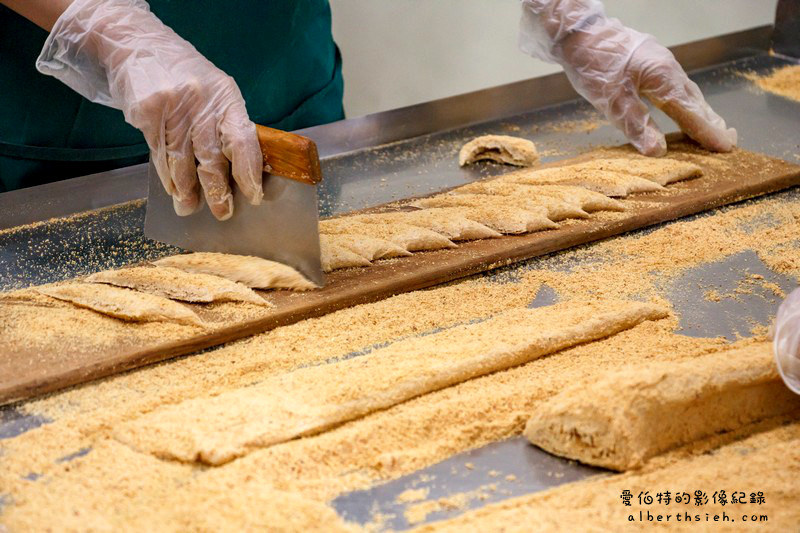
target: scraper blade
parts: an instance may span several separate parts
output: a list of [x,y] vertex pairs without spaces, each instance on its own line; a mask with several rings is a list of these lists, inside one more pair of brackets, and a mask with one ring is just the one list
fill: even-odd
[[263,179],[264,198],[260,206],[251,205],[235,184],[233,184],[234,212],[232,217],[225,221],[217,221],[206,205],[198,212],[182,218],[175,213],[172,200],[165,191],[151,160],[149,167],[149,188],[144,231],[147,238],[174,245],[187,250],[257,256],[286,264],[296,269],[321,287],[325,282],[320,260],[317,195],[316,186],[264,172]]

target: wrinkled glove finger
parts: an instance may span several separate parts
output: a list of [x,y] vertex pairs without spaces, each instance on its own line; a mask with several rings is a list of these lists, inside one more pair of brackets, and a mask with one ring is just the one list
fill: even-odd
[[662,60],[660,65],[643,73],[640,82],[640,93],[651,101],[677,123],[683,132],[706,148],[717,152],[730,152],[737,143],[736,129],[728,128],[724,120],[709,106],[697,84],[690,80],[673,56]]
[[135,105],[126,110],[126,120],[133,125],[141,130],[149,147],[151,160],[166,192],[173,198],[173,202],[176,207],[176,213],[180,209],[176,203],[175,197],[176,193],[181,196],[173,180],[173,173],[170,169],[167,132],[169,128],[167,115],[175,116],[171,109],[176,105],[177,100],[174,94],[165,98],[163,93],[158,92],[140,101]]
[[264,162],[254,123],[249,120],[244,104],[236,102],[227,109],[219,127],[223,153],[231,163],[233,177],[242,192],[253,205],[259,205],[263,197],[262,177]]
[[150,157],[163,186],[168,195],[172,196],[175,192],[175,187],[172,180],[167,159],[166,143],[164,129],[160,123],[154,127],[146,127],[140,128],[144,135],[146,141],[150,150]]
[[198,177],[189,124],[177,114],[167,120],[166,131],[166,158],[171,181],[174,188],[172,196],[175,212],[180,216],[186,216],[195,212],[202,206],[200,192],[200,185]]
[[233,215],[233,198],[229,182],[229,171],[230,165],[222,150],[222,144],[216,132],[216,128],[211,121],[193,126],[192,142],[195,156],[198,162],[197,175],[203,190],[206,201],[213,215],[219,220],[227,220]]
[[589,96],[589,100],[606,116],[608,120],[622,131],[636,149],[644,155],[658,157],[663,155],[667,152],[666,139],[651,116],[648,108],[638,95],[631,84],[626,82],[617,87],[605,87],[605,94]]

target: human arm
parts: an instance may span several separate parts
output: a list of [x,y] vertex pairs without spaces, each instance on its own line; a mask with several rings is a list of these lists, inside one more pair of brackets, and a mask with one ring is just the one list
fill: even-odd
[[201,206],[202,193],[213,215],[222,220],[232,216],[233,207],[230,174],[253,204],[260,202],[263,161],[254,124],[249,119],[242,96],[235,82],[157,18],[144,0],[2,0],[4,4],[43,27],[53,25],[37,63],[38,70],[57,78],[91,101],[123,110],[126,121],[142,131],[159,175],[179,215],[191,214]]
[[607,17],[600,2],[596,0],[522,0],[519,44],[523,51],[536,57],[561,64],[575,89],[607,117],[616,126],[621,129],[638,150],[646,155],[659,156],[666,154],[666,142],[644,102],[648,100],[661,109],[677,123],[685,133],[710,150],[729,151],[736,145],[736,130],[727,127],[724,120],[710,108],[697,85],[689,79],[670,51],[657,43],[653,37],[625,27],[616,19]]
[[53,27],[56,21],[72,2],[74,0],[0,0],[0,4],[4,5],[49,32]]

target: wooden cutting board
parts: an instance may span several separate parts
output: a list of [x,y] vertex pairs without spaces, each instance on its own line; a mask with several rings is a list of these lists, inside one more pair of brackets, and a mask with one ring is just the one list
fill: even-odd
[[[370,267],[332,272],[324,289],[303,293],[272,291],[263,293],[276,307],[268,309],[236,303],[189,306],[213,326],[205,331],[187,326],[147,324],[124,324],[88,310],[76,310],[65,304],[33,305],[23,297],[0,299],[0,404],[13,402],[213,346],[358,304],[375,301],[400,293],[431,286],[457,278],[703,211],[716,207],[800,184],[800,166],[763,155],[742,150],[727,154],[709,154],[678,138],[670,142],[670,157],[691,161],[703,167],[704,177],[670,185],[665,192],[632,195],[624,201],[629,208],[624,212],[565,222],[557,229],[523,235],[464,243],[455,249],[418,253],[410,257],[379,262]],[[630,151],[630,146],[592,151],[578,157],[544,166],[558,166],[600,157],[619,156]],[[95,341],[90,333],[96,330],[104,332]],[[34,333],[45,324],[45,333]]]

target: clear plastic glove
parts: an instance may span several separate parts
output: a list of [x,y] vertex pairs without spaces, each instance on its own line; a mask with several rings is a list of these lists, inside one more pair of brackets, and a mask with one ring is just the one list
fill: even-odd
[[75,0],[59,18],[49,36],[37,61],[38,71],[54,76],[91,101],[121,109],[127,121],[143,132],[162,183],[172,197],[175,210],[179,215],[187,215],[202,207],[201,187],[212,214],[222,221],[233,214],[233,201],[230,183],[231,166],[235,182],[252,203],[259,204],[262,198],[262,176],[263,162],[255,126],[249,119],[241,93],[234,80],[215,66],[150,12],[148,4],[142,0]]
[[683,131],[706,148],[716,151],[730,151],[737,142],[737,131],[726,126],[725,121],[710,108],[697,85],[690,80],[670,51],[657,43],[653,37],[623,26],[620,21],[606,16],[601,3],[595,0],[522,0],[519,45],[524,52],[545,60],[561,64],[575,89],[618,127],[641,153],[652,157],[666,154],[666,140],[650,115],[644,99],[649,100],[677,122]]
[[776,317],[773,338],[775,359],[780,373],[788,387],[800,395],[800,289],[795,289],[780,306]]

